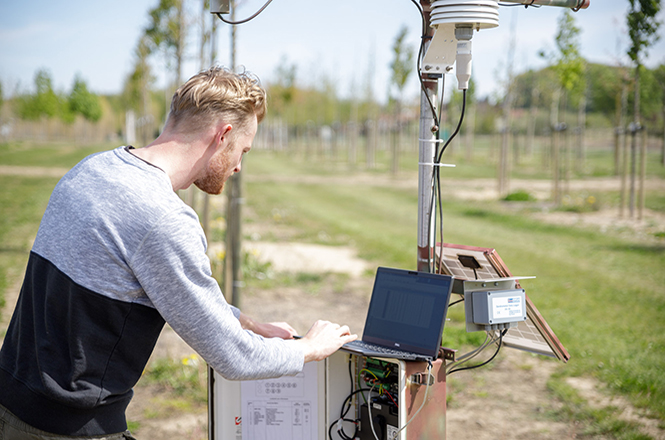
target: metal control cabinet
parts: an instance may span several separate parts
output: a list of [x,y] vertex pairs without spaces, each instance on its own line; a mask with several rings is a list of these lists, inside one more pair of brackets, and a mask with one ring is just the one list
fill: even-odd
[[[261,381],[239,382],[226,380],[216,373],[212,373],[209,404],[210,440],[279,440],[310,439],[303,430],[303,416],[307,420],[316,419],[315,438],[319,440],[328,440],[330,425],[339,419],[343,404],[353,389],[357,389],[356,375],[364,363],[364,358],[339,351],[327,359],[312,365],[307,370],[312,376],[307,379],[295,378],[304,384],[309,383],[306,394],[316,401],[304,405],[291,393],[282,397],[276,396],[272,403],[288,409],[277,416],[261,413],[257,417],[251,416],[251,420],[243,420],[243,402],[247,408],[253,403],[243,392],[269,386],[266,384],[253,384]],[[424,362],[407,362],[391,359],[380,360],[394,365],[397,376],[397,410],[394,418],[390,419],[391,423],[397,423],[397,431],[411,420],[409,424],[399,432],[397,439],[404,440],[445,439],[446,419],[446,378],[444,361],[440,359],[434,362],[431,371],[433,378],[427,394],[427,401],[420,412],[415,416],[425,397],[426,386],[412,383],[411,377],[420,374],[425,378],[428,364]],[[352,400],[347,417],[361,419],[363,400],[357,393]],[[273,423],[268,430],[249,428],[248,423],[255,425],[262,423]],[[367,426],[361,426],[361,438],[375,438]],[[341,439],[334,426],[331,431],[333,440]],[[386,409],[372,409],[374,418]],[[392,424],[389,433],[396,432]],[[316,413],[308,415],[307,409]],[[351,375],[348,369],[351,361]],[[274,423],[282,423],[279,428]],[[243,423],[245,427],[243,437]]]

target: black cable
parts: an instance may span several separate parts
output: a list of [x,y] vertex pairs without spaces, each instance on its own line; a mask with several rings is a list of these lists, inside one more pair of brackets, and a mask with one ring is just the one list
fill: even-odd
[[261,13],[273,0],[267,0],[267,1],[256,13],[245,19],[237,21],[233,21],[227,20],[223,18],[221,13],[217,13],[218,18],[225,23],[233,25],[237,25],[245,23],[253,19]]
[[459,132],[464,119],[466,107],[467,94],[467,90],[463,88],[463,97],[462,108],[459,121],[455,130],[455,131],[449,138],[439,153],[436,162],[440,164],[442,154],[451,142],[457,135]]
[[450,307],[464,301],[464,297],[462,297],[462,298],[456,301],[449,304],[449,308]]
[[412,2],[417,8],[420,14],[422,23],[421,24],[421,40],[417,60],[417,72],[421,88],[426,97],[431,110],[433,119],[436,121],[436,112],[433,103],[432,103],[424,83],[421,72],[421,64],[424,47],[425,39],[431,39],[432,37],[427,35],[427,24],[425,18],[424,13],[418,2],[411,0]]
[[[438,201],[438,215],[439,235],[443,246],[443,221],[442,198],[440,175],[440,169],[441,159],[444,151],[459,132],[465,116],[467,94],[467,90],[463,88],[463,97],[462,108],[459,121],[455,131],[448,139],[439,152],[438,143],[435,150],[433,170],[432,173],[432,183],[433,187],[432,196],[430,200],[430,215],[434,217],[434,231],[437,231],[437,216],[433,209],[435,205],[435,201]],[[439,259],[439,271],[441,268],[441,262],[443,258],[443,252],[441,249]],[[441,123],[439,118],[436,140],[438,140]],[[436,263],[433,261],[429,271],[435,272]],[[432,222],[429,222],[428,229],[428,237],[431,236],[431,229]],[[443,95],[442,90],[440,105],[441,106],[440,115],[442,115]],[[436,242],[436,235],[434,241]]]
[[353,392],[354,386],[354,377],[352,371],[352,355],[349,355],[348,370],[349,375],[350,379],[351,388],[351,392]]
[[359,432],[358,427],[357,420],[349,419],[338,419],[330,425],[328,432],[329,439],[332,440],[332,430],[335,425],[341,420],[346,422],[355,423],[355,430],[353,436],[348,436],[341,427],[337,432],[340,437],[344,440],[354,440]]
[[534,5],[534,0],[532,0],[531,3],[499,3],[499,6],[509,7],[518,6],[524,6],[526,10],[530,7],[537,8],[539,8],[543,5]]
[[[443,219],[442,196],[441,187],[440,166],[435,166],[436,180],[436,191],[438,203],[439,227],[439,235],[441,244],[441,248],[439,256],[439,270],[441,270],[441,264],[443,256]],[[435,241],[435,246],[436,244],[436,238]],[[434,256],[436,257],[436,253]],[[436,268],[436,262],[435,265]]]
[[346,414],[347,414],[351,407],[351,400],[353,396],[359,393],[367,391],[371,391],[371,388],[365,388],[352,391],[345,399],[342,405],[342,408],[340,412],[340,418],[332,422],[329,428],[328,432],[330,440],[332,440],[332,429],[340,420],[343,421],[355,424],[355,430],[353,436],[348,436],[343,430],[343,428],[337,431],[339,436],[344,440],[353,440],[357,436],[358,432],[357,420],[353,419],[349,419],[345,418]]
[[508,330],[509,329],[504,329],[500,334],[500,336],[498,345],[497,349],[490,359],[480,364],[472,366],[454,369],[448,372],[447,373],[448,376],[453,373],[459,371],[474,369],[486,365],[490,362],[496,357],[502,346],[502,339],[505,334]]
[[[424,82],[422,73],[421,72],[421,65],[424,48],[425,40],[433,38],[427,34],[427,24],[424,13],[419,3],[415,0],[411,0],[418,10],[420,14],[422,22],[421,25],[421,39],[417,59],[417,73],[422,92],[426,98],[432,115],[433,121],[436,127],[436,139],[439,139],[440,122],[441,112],[439,112],[439,116],[437,118],[437,113]],[[430,207],[429,212],[432,214],[435,198],[434,190],[430,202]],[[431,222],[428,223],[428,237],[431,236]],[[429,255],[429,260],[434,261],[433,255]],[[435,177],[433,172],[433,186],[435,183]],[[434,272],[434,268],[430,266],[430,272]],[[436,147],[438,149],[438,143]]]
[[426,23],[423,10],[420,4],[415,0],[411,0],[418,10],[421,16],[422,23],[421,30],[421,35],[425,35],[427,28],[427,23]]
[[[439,221],[439,234],[441,241],[441,246],[443,246],[443,218],[442,199],[440,175],[440,166],[435,165],[433,172],[435,175],[434,179],[436,191],[436,196],[438,201]],[[440,139],[440,132],[442,125],[444,95],[444,91],[442,88],[439,106],[439,115],[437,125],[436,137],[437,141]],[[443,150],[439,151],[438,144],[437,142],[435,152],[435,158],[438,157],[439,159],[436,163],[440,164],[440,158]],[[443,254],[443,250],[441,247],[439,262],[439,271],[441,271],[441,263]],[[433,263],[435,270],[436,269],[436,263]],[[436,230],[436,217],[435,219],[435,232]],[[435,253],[433,257],[437,257]],[[436,272],[433,269],[432,272]]]

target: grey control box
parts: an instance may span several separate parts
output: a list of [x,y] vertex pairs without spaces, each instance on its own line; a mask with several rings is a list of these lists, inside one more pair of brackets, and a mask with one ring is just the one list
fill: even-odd
[[505,329],[517,326],[520,321],[525,321],[527,317],[527,313],[525,291],[522,289],[512,289],[508,290],[480,291],[468,292],[464,294],[465,298],[467,327],[467,331],[473,331]]

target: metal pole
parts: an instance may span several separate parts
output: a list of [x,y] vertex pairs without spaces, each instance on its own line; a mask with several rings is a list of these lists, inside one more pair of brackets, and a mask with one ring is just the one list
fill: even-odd
[[[242,179],[242,173],[240,172],[233,175],[227,182],[227,230],[226,241],[227,245],[226,256],[227,262],[226,266],[227,270],[225,279],[228,299],[230,291],[230,303],[236,307],[240,307],[241,297],[241,289],[243,285],[241,278],[241,249],[242,245],[241,234],[241,206],[244,201],[241,191]],[[236,66],[236,25],[231,25],[231,69],[235,70]],[[236,0],[231,0],[231,21],[235,21]]]
[[[417,271],[430,272],[433,266],[434,248],[434,232],[432,212],[436,212],[436,200],[431,204],[433,190],[432,182],[433,166],[434,159],[436,140],[432,128],[435,124],[435,118],[428,100],[428,94],[431,102],[436,102],[436,96],[438,85],[438,79],[432,78],[425,74],[418,72],[422,77],[424,88],[421,92],[420,105],[419,140],[419,164],[418,200]],[[426,0],[419,0],[424,12],[426,23],[429,23],[430,15],[430,2]],[[422,54],[423,58],[429,44],[429,40],[425,40]],[[433,36],[433,29],[428,26],[428,35]]]

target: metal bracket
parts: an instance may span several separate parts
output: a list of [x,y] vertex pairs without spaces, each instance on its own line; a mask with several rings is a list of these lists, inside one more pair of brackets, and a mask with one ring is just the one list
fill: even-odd
[[210,5],[210,14],[230,14],[230,0],[211,0]]
[[456,356],[457,350],[451,349],[444,347],[440,347],[439,350],[439,357],[444,359],[445,360],[453,362],[457,361],[456,360]]

